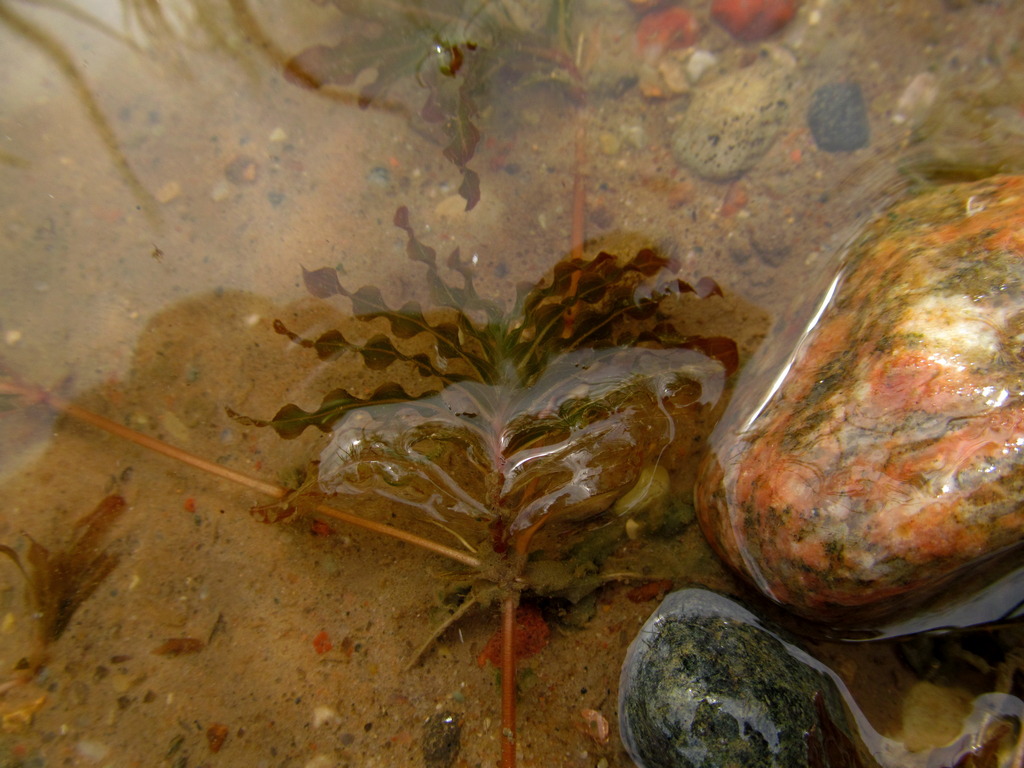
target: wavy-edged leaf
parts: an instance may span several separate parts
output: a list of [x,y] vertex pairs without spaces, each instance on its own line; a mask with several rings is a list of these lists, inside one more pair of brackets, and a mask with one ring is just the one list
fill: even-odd
[[[592,259],[568,258],[557,263],[546,280],[517,289],[515,304],[507,312],[478,295],[471,266],[455,248],[444,265],[455,274],[449,279],[440,272],[436,251],[417,237],[406,208],[397,209],[393,223],[406,234],[406,257],[424,270],[432,301],[427,307],[411,301],[396,309],[389,306],[377,286],[346,290],[335,273],[308,272],[307,284],[316,295],[348,297],[356,322],[387,321],[387,332],[374,329],[368,341],[356,343],[334,330],[308,341],[277,323],[275,329],[329,361],[348,351],[365,370],[395,377],[366,398],[340,388],[328,394],[314,412],[289,403],[270,420],[243,419],[246,423],[273,427],[282,437],[295,437],[311,425],[333,436],[321,455],[319,481],[325,493],[373,494],[449,525],[462,518],[488,522],[496,551],[529,528],[553,518],[575,526],[607,510],[670,445],[684,409],[717,403],[727,375],[738,366],[736,345],[731,339],[686,334],[679,303],[722,293],[715,282],[703,279],[694,286],[678,278],[672,260],[646,248],[625,260],[603,251]],[[413,395],[400,384],[414,370],[430,391]]]
[[327,331],[315,340],[306,339],[289,330],[282,321],[275,319],[273,323],[273,328],[276,333],[286,336],[294,343],[305,348],[314,349],[321,360],[326,361],[334,360],[346,351],[357,348],[346,340],[340,331],[334,330]]
[[346,294],[339,281],[337,270],[326,267],[310,271],[302,267],[304,285],[309,293],[315,297],[323,299],[336,295]]
[[416,395],[410,394],[399,384],[389,383],[379,386],[369,397],[361,398],[340,387],[326,394],[317,410],[307,411],[294,404],[287,404],[280,409],[271,420],[263,420],[241,415],[228,407],[227,412],[230,417],[246,426],[271,427],[281,438],[294,439],[311,426],[328,433],[332,425],[349,411],[371,405],[382,405],[412,402],[419,399],[437,395],[437,390]]

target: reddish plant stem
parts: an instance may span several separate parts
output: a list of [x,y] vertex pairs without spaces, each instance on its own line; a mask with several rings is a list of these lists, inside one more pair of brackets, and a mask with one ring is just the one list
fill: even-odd
[[[44,402],[52,408],[80,421],[170,458],[216,476],[257,491],[273,498],[284,499],[289,493],[288,489],[253,478],[236,471],[211,462],[157,439],[131,429],[48,393],[42,396],[27,389],[26,394],[40,402]],[[374,521],[322,504],[317,504],[312,507],[319,513],[361,528],[397,539],[456,561],[471,568],[479,568],[481,564],[479,559],[467,553],[388,525]]]
[[583,259],[583,247],[585,239],[585,164],[586,160],[585,143],[586,128],[585,123],[586,112],[584,108],[578,108],[575,132],[575,169],[573,177],[573,181],[571,246],[570,251],[573,259]]
[[516,615],[518,604],[518,592],[512,592],[505,596],[502,602],[501,688],[502,692],[501,733],[501,768],[516,768],[516,710],[517,674],[515,653]]

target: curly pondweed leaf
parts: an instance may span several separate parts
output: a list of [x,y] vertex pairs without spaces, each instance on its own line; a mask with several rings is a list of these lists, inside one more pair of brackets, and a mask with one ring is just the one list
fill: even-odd
[[[394,310],[372,285],[349,292],[331,269],[304,273],[307,286],[316,297],[347,297],[357,323],[385,320],[391,334],[369,331],[367,340],[357,342],[334,330],[306,340],[275,321],[276,332],[342,366],[358,365],[395,379],[364,395],[341,388],[328,393],[312,412],[290,403],[268,421],[235,416],[249,424],[271,427],[288,439],[312,426],[333,435],[319,462],[319,482],[322,492],[349,496],[376,495],[451,528],[474,528],[480,539],[492,536],[495,552],[528,540],[541,525],[554,521],[576,526],[603,514],[673,447],[680,416],[687,410],[715,404],[737,362],[736,344],[727,338],[687,335],[678,326],[679,304],[721,293],[713,281],[701,281],[696,288],[677,278],[671,260],[647,248],[626,261],[604,252],[591,259],[567,258],[555,265],[549,278],[519,290],[513,306],[506,310],[478,295],[468,266],[455,251],[446,263],[458,276],[454,285],[441,275],[435,251],[418,240],[404,207],[395,214],[395,225],[407,234],[407,257],[425,268],[433,306],[426,308],[412,302]],[[410,390],[408,381],[423,382]]]

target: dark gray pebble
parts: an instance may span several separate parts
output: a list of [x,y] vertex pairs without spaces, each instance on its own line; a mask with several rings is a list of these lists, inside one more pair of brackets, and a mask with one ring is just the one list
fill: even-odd
[[875,766],[871,756],[856,745],[838,685],[823,665],[737,603],[704,589],[687,589],[669,595],[643,628],[629,649],[620,682],[619,718],[622,740],[635,763],[642,768],[725,768],[729,766],[776,768]]
[[870,135],[866,106],[861,88],[856,82],[839,82],[822,85],[813,93],[807,115],[807,122],[817,146],[827,152],[853,151],[868,146]]
[[425,724],[422,741],[422,750],[425,768],[450,768],[454,763],[458,755],[461,744],[461,724],[458,717],[454,714],[449,712],[439,712],[428,718]]

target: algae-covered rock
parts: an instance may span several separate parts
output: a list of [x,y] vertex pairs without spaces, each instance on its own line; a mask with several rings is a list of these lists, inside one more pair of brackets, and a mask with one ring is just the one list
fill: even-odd
[[[645,625],[629,649],[621,677],[619,710],[622,739],[633,760],[644,768],[725,768],[729,766],[756,766],[760,768],[798,768],[811,765],[829,765],[827,741],[844,743],[840,749],[849,759],[858,754],[837,683],[821,664],[737,603],[707,590],[691,589],[671,593]],[[874,765],[869,756],[857,756],[861,766]]]

